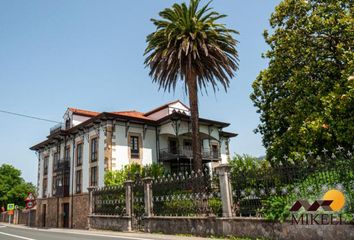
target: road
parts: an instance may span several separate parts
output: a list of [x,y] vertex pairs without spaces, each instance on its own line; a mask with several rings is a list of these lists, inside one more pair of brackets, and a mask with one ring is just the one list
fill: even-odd
[[0,224],[0,240],[161,240],[165,239],[170,240],[200,240],[205,238],[190,237],[186,237],[167,235],[154,234],[132,233],[123,233],[104,231],[95,231],[59,229],[41,229],[29,228],[21,226],[16,225],[16,226],[5,224]]

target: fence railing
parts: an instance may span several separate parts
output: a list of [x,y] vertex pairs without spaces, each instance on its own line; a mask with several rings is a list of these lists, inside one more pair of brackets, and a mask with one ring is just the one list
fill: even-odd
[[205,171],[196,172],[175,174],[171,175],[166,175],[153,180],[152,182],[153,196],[153,214],[160,216],[198,216],[221,215],[222,209],[219,189],[217,183],[213,184],[212,178],[208,169],[203,170]]
[[273,216],[275,220],[279,220],[274,215],[282,211],[289,212],[291,207],[296,201],[306,199],[310,202],[321,200],[324,193],[331,189],[341,190],[346,196],[346,205],[343,209],[344,213],[354,214],[354,160],[351,152],[338,151],[332,154],[327,153],[320,156],[314,156],[310,155],[292,159],[286,156],[280,161],[273,161],[272,163],[254,162],[252,166],[245,165],[219,165],[212,174],[209,170],[195,172],[188,172],[170,175],[166,175],[155,178],[135,176],[134,180],[127,181],[124,187],[109,187],[90,191],[91,214],[110,215],[118,215],[130,217],[139,224],[144,217],[161,216],[199,216],[246,217],[250,216],[268,218]]
[[338,151],[332,154],[328,153],[317,156],[310,154],[296,158],[292,158],[285,156],[280,160],[275,161],[270,165],[262,165],[261,163],[252,167],[245,165],[241,167],[234,166],[231,172],[231,177],[233,192],[233,200],[234,204],[233,209],[236,216],[247,216],[266,217],[267,212],[275,211],[272,206],[277,205],[278,209],[281,206],[289,210],[294,203],[298,200],[307,200],[310,202],[316,200],[321,200],[322,196],[330,189],[336,189],[346,193],[347,197],[347,202],[345,212],[354,214],[354,160],[351,152]]
[[92,201],[93,208],[92,212],[93,214],[102,215],[113,215],[124,216],[126,211],[125,200],[126,202],[125,193],[125,188],[120,186],[111,186],[113,187],[108,187],[98,188],[94,189],[92,193],[93,198]]

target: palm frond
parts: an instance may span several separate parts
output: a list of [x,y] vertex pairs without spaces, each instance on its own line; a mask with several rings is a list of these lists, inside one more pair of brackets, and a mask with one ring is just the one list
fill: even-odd
[[217,22],[227,16],[214,11],[210,6],[211,1],[200,8],[200,0],[191,0],[189,6],[185,3],[179,4],[174,4],[171,8],[167,8],[159,13],[160,19],[151,19],[157,30],[147,36],[147,46],[144,54],[146,57],[144,64],[150,68],[150,75],[159,86],[159,88],[168,91],[174,90],[176,88],[178,81],[186,79],[188,73],[193,72],[196,76],[199,89],[205,89],[210,85],[214,91],[219,90],[218,85],[221,85],[226,91],[230,83],[230,78],[234,77],[235,72],[238,68],[238,53],[236,47],[238,42],[233,36],[239,33],[232,29],[228,29],[225,25]]

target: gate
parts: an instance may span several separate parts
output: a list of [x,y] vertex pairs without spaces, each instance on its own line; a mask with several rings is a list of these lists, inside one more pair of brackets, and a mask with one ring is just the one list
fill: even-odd
[[132,186],[132,229],[135,230],[143,230],[143,219],[145,211],[144,194],[144,184],[140,176],[137,176]]

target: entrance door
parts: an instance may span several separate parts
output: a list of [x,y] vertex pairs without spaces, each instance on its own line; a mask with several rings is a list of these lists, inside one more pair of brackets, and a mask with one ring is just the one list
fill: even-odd
[[[46,204],[43,204],[42,207],[42,227],[46,227]],[[29,221],[28,225],[29,227],[31,223]]]
[[69,228],[69,203],[64,203],[63,206],[63,228]]

